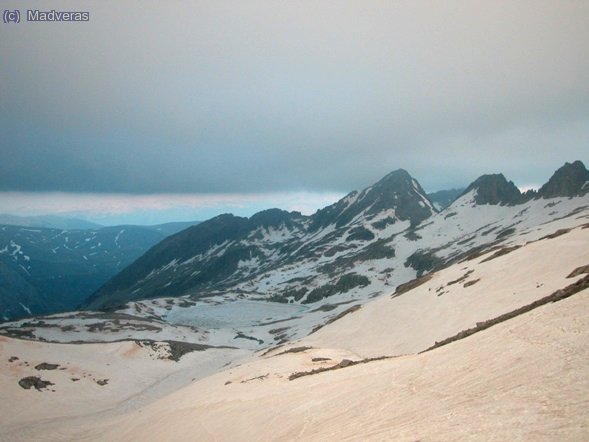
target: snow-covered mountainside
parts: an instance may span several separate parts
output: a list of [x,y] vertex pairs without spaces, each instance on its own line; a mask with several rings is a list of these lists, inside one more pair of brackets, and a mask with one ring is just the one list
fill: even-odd
[[140,256],[152,246],[171,234],[188,227],[189,223],[174,223],[151,227],[133,226],[125,226],[70,230],[10,225],[0,225],[0,321],[41,314],[74,309],[102,284]]
[[[369,278],[377,273],[384,275],[396,253],[392,243],[396,235],[414,228],[436,212],[419,183],[402,169],[389,174],[376,184],[360,192],[353,192],[336,203],[321,210],[309,217],[274,209],[261,212],[248,219],[227,215],[219,216],[171,237],[159,244],[118,275],[93,295],[87,308],[113,308],[134,300],[159,297],[191,295],[197,298],[230,292],[250,298],[283,302],[312,303],[335,294],[363,292],[373,283]],[[368,261],[375,263],[373,271],[357,265]]]
[[[464,262],[490,250],[505,253],[547,236],[557,235],[589,222],[589,196],[584,183],[558,197],[544,198],[537,194],[524,196],[500,174],[480,177],[448,208],[438,213],[432,208],[417,182],[404,171],[396,171],[363,192],[354,192],[311,217],[275,210],[264,211],[248,219],[225,215],[203,223],[162,241],[97,292],[91,301],[92,307],[109,307],[101,312],[74,312],[4,324],[0,331],[5,334],[58,342],[141,339],[177,340],[207,345],[258,349],[285,343],[305,336],[335,318],[355,310],[379,295],[411,286],[411,281],[457,262]],[[561,169],[554,176],[568,177]]]
[[[93,295],[86,306],[90,308],[118,308],[131,301],[153,298],[186,296],[193,300],[216,296],[301,304],[312,304],[337,295],[337,302],[368,298],[456,260],[473,249],[535,238],[535,226],[560,218],[567,219],[587,213],[589,199],[587,195],[589,174],[580,161],[562,166],[546,185],[555,191],[521,194],[515,185],[500,175],[485,175],[473,182],[455,202],[438,214],[418,182],[403,170],[393,172],[374,185],[360,192],[352,192],[341,200],[309,217],[274,209],[258,213],[249,219],[222,215],[171,237],[159,244],[115,277]],[[585,181],[579,178],[579,166],[584,170]]]
[[[375,299],[346,304],[342,313],[332,304],[274,304],[258,301],[230,301],[219,304],[206,298],[191,306],[188,298],[170,298],[131,303],[129,309],[141,309],[141,317],[120,313],[85,313],[86,319],[69,314],[33,320],[0,330],[5,335],[17,330],[50,339],[78,335],[81,340],[102,335],[118,340],[110,343],[55,344],[0,336],[0,440],[204,440],[458,440],[585,440],[589,437],[587,400],[589,367],[589,215],[580,198],[558,198],[567,217],[545,214],[539,209],[558,200],[535,200],[511,213],[508,206],[473,206],[471,191],[455,203],[453,210],[486,216],[535,212],[541,214],[515,226],[516,231],[501,238],[502,244],[467,254],[446,268],[426,274]],[[252,339],[302,331],[310,324],[305,318],[317,313],[301,309],[324,310],[325,320],[290,343],[273,339],[259,346]],[[187,336],[181,343],[157,317],[184,313],[201,323],[190,331],[176,325],[176,333]],[[262,350],[255,352],[213,344],[232,327],[243,332],[240,338],[231,338],[234,347],[245,345]],[[140,339],[119,341],[133,326]],[[511,217],[501,227],[513,222]]]

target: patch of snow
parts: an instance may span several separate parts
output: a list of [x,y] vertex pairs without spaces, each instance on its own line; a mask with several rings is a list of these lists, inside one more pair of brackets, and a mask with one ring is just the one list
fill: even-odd
[[26,306],[23,304],[19,302],[19,304],[23,309],[24,310],[30,315],[32,315],[32,313],[30,309]]
[[12,257],[16,260],[18,254],[22,254],[22,250],[21,252],[22,247],[18,244],[11,240],[10,243],[11,247],[14,247],[15,250],[11,253]]
[[125,229],[122,229],[116,236],[114,240],[115,244],[119,249],[120,247],[119,240],[121,235],[125,232]]
[[175,258],[174,259],[170,261],[170,262],[159,269],[160,273],[162,271],[165,271],[173,267],[176,267],[179,259]]

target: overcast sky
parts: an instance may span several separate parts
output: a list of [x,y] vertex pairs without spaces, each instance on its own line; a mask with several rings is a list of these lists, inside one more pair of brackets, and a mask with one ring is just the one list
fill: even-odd
[[54,212],[91,213],[106,220],[117,203],[119,213],[136,213],[138,222],[151,210],[169,215],[149,219],[166,222],[171,216],[201,218],[238,207],[244,215],[273,204],[309,212],[352,190],[368,186],[392,170],[404,167],[429,191],[465,186],[483,173],[502,172],[521,187],[540,185],[565,161],[589,159],[589,1],[575,1],[392,1],[217,0],[203,1],[8,1],[1,2],[4,9],[89,10],[88,23],[0,23],[0,212],[41,213],[40,201],[54,201]]

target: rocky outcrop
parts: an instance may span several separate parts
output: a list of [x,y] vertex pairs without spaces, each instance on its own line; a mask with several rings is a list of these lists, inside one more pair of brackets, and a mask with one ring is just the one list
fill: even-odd
[[537,195],[542,198],[566,197],[581,196],[589,192],[589,172],[581,161],[577,160],[572,163],[566,163],[554,173],[547,183],[540,188]]
[[463,194],[467,194],[473,190],[476,190],[475,200],[476,204],[507,205],[517,204],[522,202],[522,194],[512,181],[507,181],[503,174],[491,174],[487,175],[483,175],[476,180],[470,185],[466,189]]

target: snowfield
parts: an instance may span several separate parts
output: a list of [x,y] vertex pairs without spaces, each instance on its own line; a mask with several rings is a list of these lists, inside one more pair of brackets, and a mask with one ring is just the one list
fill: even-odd
[[[272,208],[245,219],[223,214],[160,242],[93,294],[83,310],[26,318],[0,324],[0,440],[173,441],[490,440],[577,441],[589,438],[589,196],[547,198],[556,195],[579,195],[589,173],[580,161],[562,166],[536,194],[523,195],[500,174],[480,176],[455,202],[440,212],[434,211],[419,183],[403,170],[394,171],[373,186],[351,194],[309,217]],[[13,266],[25,266],[36,261],[23,235],[16,241],[0,243],[0,259]],[[55,247],[84,248],[83,261],[99,250],[99,236],[76,240],[65,235]],[[109,243],[122,248],[132,235],[131,228],[115,229]],[[35,313],[23,302],[19,308]]]
[[[314,332],[282,345],[263,345],[263,350],[220,348],[187,352],[176,362],[170,359],[166,345],[130,341],[89,344],[53,344],[0,337],[0,386],[4,399],[0,405],[0,440],[99,440],[103,441],[170,440],[407,440],[585,440],[589,438],[589,246],[588,220],[576,218],[577,227],[571,228],[570,216],[514,237],[505,244],[430,274],[411,290],[391,290],[350,310],[350,304],[340,306],[349,312]],[[229,330],[226,324],[237,311],[243,313],[232,326],[244,328],[299,315],[303,317],[273,324],[274,329],[289,325],[304,331],[308,325],[300,305],[271,305],[260,314],[254,301],[240,300],[223,307],[212,299],[195,324],[207,334]],[[558,302],[545,302],[465,337],[428,351],[436,343],[556,293],[571,293]],[[40,390],[21,388],[18,381],[33,375],[53,383]],[[161,301],[157,313],[181,316],[180,306],[167,310]],[[43,362],[60,365],[52,370],[34,368]],[[198,312],[199,304],[186,307],[184,311]],[[335,309],[320,314],[332,319]],[[139,303],[128,308],[144,308],[147,304]]]

